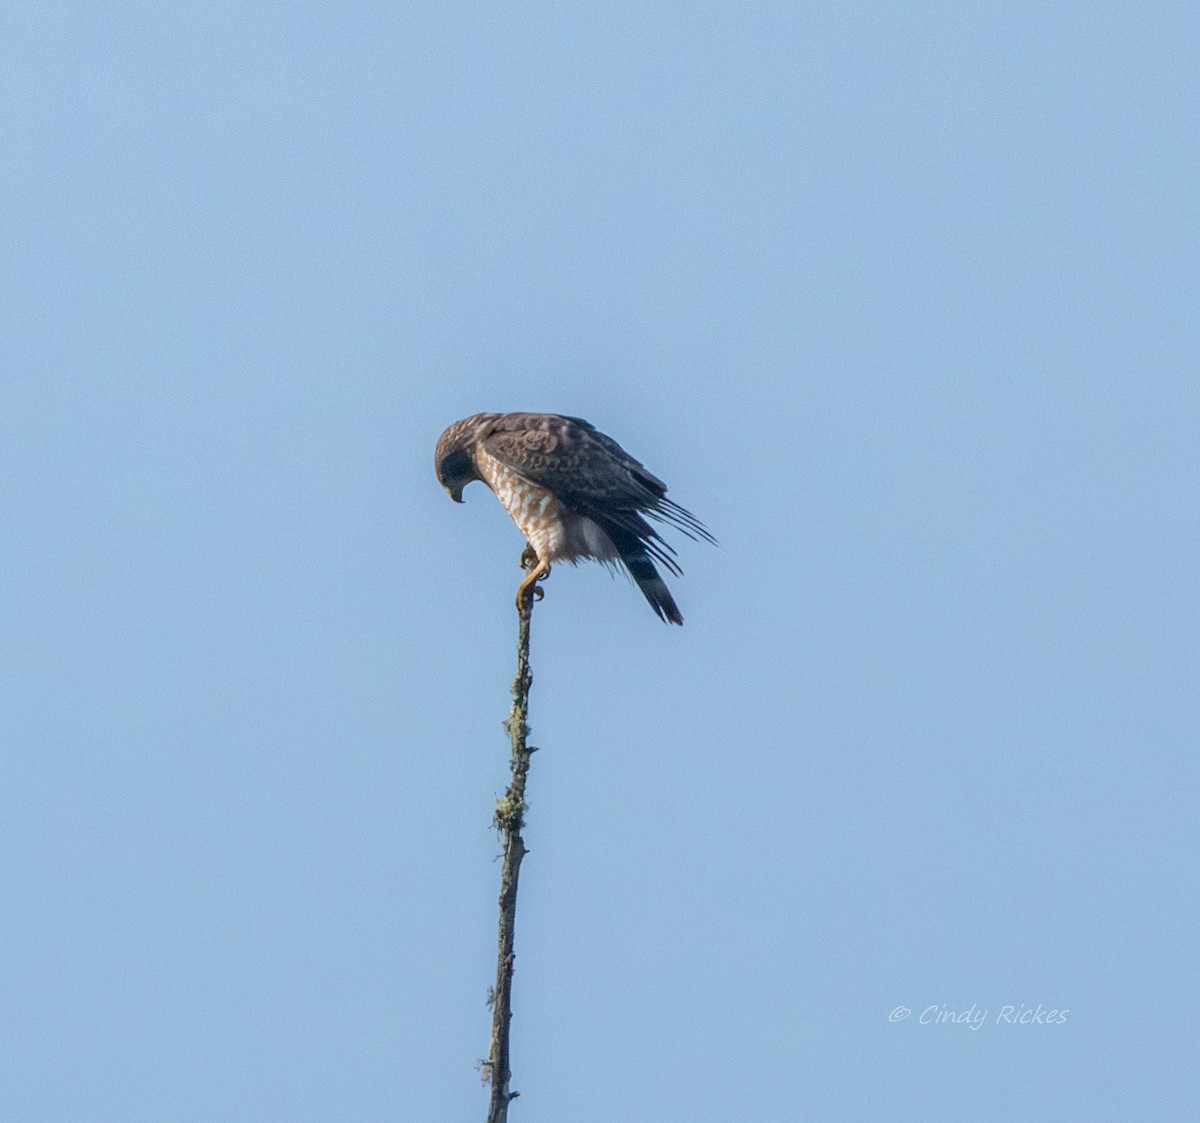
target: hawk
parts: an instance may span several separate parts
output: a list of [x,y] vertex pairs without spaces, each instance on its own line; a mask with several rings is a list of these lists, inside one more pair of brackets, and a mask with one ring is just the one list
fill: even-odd
[[580,418],[541,413],[480,413],[451,424],[438,439],[435,461],[438,480],[454,500],[461,503],[464,486],[479,479],[495,493],[529,543],[521,559],[527,574],[516,592],[519,609],[527,592],[540,600],[543,591],[535,584],[549,575],[552,563],[595,559],[610,567],[624,567],[662,621],[682,625],[682,615],[655,565],[656,561],[676,577],[682,574],[673,549],[647,520],[672,525],[693,540],[716,541],[696,517],[666,497],[667,486],[611,439]]

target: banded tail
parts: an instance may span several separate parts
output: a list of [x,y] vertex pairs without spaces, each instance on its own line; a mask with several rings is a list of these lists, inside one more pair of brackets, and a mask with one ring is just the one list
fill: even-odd
[[[655,566],[644,542],[634,533],[610,523],[604,527],[619,553],[621,563],[629,573],[658,617],[665,622],[679,625],[683,625],[683,618],[671,593]],[[660,560],[678,576],[681,571],[671,558],[659,551]]]

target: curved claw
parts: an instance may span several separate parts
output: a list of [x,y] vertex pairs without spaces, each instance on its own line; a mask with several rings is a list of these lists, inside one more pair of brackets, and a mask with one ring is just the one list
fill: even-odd
[[551,568],[548,562],[540,561],[527,575],[518,587],[516,595],[516,605],[519,612],[524,611],[524,599],[527,592],[532,598],[530,605],[544,597],[544,590],[537,584],[548,576]]
[[544,595],[544,591],[539,587],[535,585],[528,587],[523,586],[518,589],[516,596],[516,605],[518,612],[523,611],[525,606],[525,598],[527,594],[531,597],[533,602],[541,600]]

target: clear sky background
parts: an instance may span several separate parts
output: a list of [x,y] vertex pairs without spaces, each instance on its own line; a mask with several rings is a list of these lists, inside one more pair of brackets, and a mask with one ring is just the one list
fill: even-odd
[[[490,813],[506,781],[520,535],[481,484],[453,506],[433,478],[432,446],[444,425],[474,411],[532,409],[580,414],[619,440],[713,528],[721,549],[681,541],[683,629],[662,626],[633,587],[595,567],[555,570],[534,621],[533,764],[514,1001],[514,1122],[1185,1119],[1196,1107],[1197,372],[1198,10],[1188,3],[838,3],[43,4],[6,6],[1,16],[0,585],[0,1118],[7,1121],[482,1120],[499,866]],[[1063,1025],[996,1024],[1004,1006],[1067,1010]],[[983,1024],[920,1024],[943,1008]]]

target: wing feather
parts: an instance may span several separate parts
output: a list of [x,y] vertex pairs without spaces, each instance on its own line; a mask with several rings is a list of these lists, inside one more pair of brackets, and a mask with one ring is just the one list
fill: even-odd
[[569,507],[600,522],[609,522],[645,543],[649,553],[676,574],[680,571],[672,556],[674,551],[645,519],[672,526],[690,538],[716,542],[698,518],[666,496],[667,486],[613,440],[582,419],[554,414],[516,413],[499,416],[482,441],[488,453],[534,484],[550,490]]

